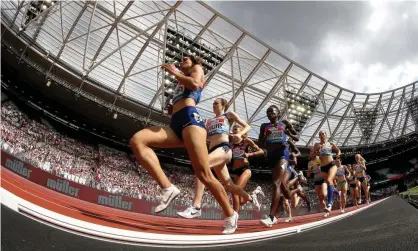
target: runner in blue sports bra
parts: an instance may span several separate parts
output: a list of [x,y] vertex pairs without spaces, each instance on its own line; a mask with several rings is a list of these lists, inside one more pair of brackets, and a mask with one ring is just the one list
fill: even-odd
[[[234,142],[242,140],[242,135],[246,134],[251,128],[248,124],[244,121],[234,112],[227,112],[225,111],[228,100],[221,98],[217,98],[213,104],[213,110],[215,116],[207,121],[206,125],[209,138],[209,167],[215,171],[217,177],[224,186],[226,190],[243,198],[243,203],[251,202],[258,212],[260,209],[260,204],[258,203],[257,196],[258,190],[253,191],[253,193],[249,194],[240,186],[233,182],[229,174],[226,164],[230,162],[232,157],[232,151],[230,146],[229,139]],[[205,185],[197,179],[195,181],[195,196],[193,205],[189,207],[183,212],[178,212],[178,215],[185,218],[193,218],[201,216],[201,202],[203,197]],[[236,133],[230,134],[230,127],[234,122],[243,127],[242,131]]]
[[230,205],[228,196],[222,184],[215,178],[210,169],[209,165],[208,150],[206,145],[207,133],[205,129],[205,125],[195,106],[200,102],[201,94],[205,86],[204,73],[200,60],[192,56],[186,56],[180,64],[180,70],[176,68],[174,64],[165,64],[161,68],[177,79],[179,83],[173,98],[172,114],[170,126],[155,126],[143,129],[133,135],[130,141],[130,145],[138,161],[158,184],[162,188],[161,195],[162,199],[160,205],[155,208],[155,212],[160,212],[166,209],[173,199],[177,197],[180,193],[179,189],[170,182],[161,167],[158,159],[151,147],[160,148],[175,148],[184,147],[186,148],[196,176],[201,182],[207,186],[223,210],[226,220],[222,234],[230,234],[236,231],[237,225],[238,215]]
[[281,115],[277,106],[273,105],[267,109],[267,116],[271,123],[263,123],[260,127],[260,132],[258,142],[259,146],[267,150],[267,160],[269,168],[271,168],[272,172],[273,187],[271,207],[269,216],[266,220],[262,220],[261,223],[270,228],[272,225],[277,223],[277,219],[275,216],[278,210],[278,205],[281,193],[281,184],[284,178],[285,170],[287,166],[287,162],[285,158],[285,155],[287,136],[291,137],[293,140],[298,141],[299,139],[296,132],[291,124],[286,120],[280,120]]

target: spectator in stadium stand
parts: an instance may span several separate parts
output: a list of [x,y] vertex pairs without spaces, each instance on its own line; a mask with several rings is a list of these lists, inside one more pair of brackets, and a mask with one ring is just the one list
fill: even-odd
[[273,189],[270,213],[269,217],[265,220],[261,220],[261,223],[268,227],[272,227],[273,224],[277,224],[278,220],[275,216],[278,211],[278,205],[281,192],[286,196],[287,191],[281,191],[281,184],[283,180],[287,164],[285,158],[287,135],[297,141],[299,140],[296,132],[291,124],[286,120],[280,120],[281,116],[280,111],[277,106],[271,105],[266,112],[270,123],[263,123],[260,127],[260,132],[258,141],[260,146],[266,148],[267,152],[267,157],[268,167],[272,169]]
[[191,163],[196,175],[199,179],[211,192],[220,205],[226,217],[223,234],[232,234],[237,228],[238,215],[231,206],[226,192],[223,186],[214,176],[210,170],[208,156],[208,150],[206,144],[207,134],[205,125],[196,107],[200,100],[202,92],[206,84],[204,81],[204,73],[200,60],[193,56],[186,56],[180,64],[180,70],[178,70],[174,64],[166,64],[162,66],[165,71],[172,75],[178,80],[178,84],[172,100],[173,101],[171,122],[169,127],[156,126],[144,129],[138,132],[131,138],[130,143],[132,149],[139,162],[149,173],[162,189],[162,199],[160,205],[155,208],[155,212],[160,212],[167,208],[170,202],[180,194],[180,190],[170,182],[161,167],[158,159],[151,147],[162,148],[171,148],[186,147]]
[[[260,208],[260,205],[257,199],[257,193],[260,193],[259,189],[254,191],[250,196],[242,187],[233,182],[229,174],[226,164],[231,161],[232,156],[232,152],[229,140],[229,137],[233,143],[242,140],[243,135],[249,131],[252,128],[234,112],[226,112],[228,100],[221,98],[214,99],[213,110],[215,117],[208,120],[206,124],[209,138],[209,165],[215,172],[218,178],[224,186],[227,191],[244,198],[244,203],[250,201],[259,212]],[[193,205],[188,208],[183,212],[178,212],[178,215],[185,218],[193,218],[201,215],[201,202],[205,187],[196,177],[195,188],[195,199]],[[239,132],[230,134],[230,128],[233,123],[235,123],[243,127],[243,130]]]
[[319,136],[320,140],[319,145],[315,145],[318,147],[321,164],[321,171],[325,177],[325,181],[327,184],[327,193],[326,206],[324,210],[325,212],[324,217],[328,217],[332,209],[333,200],[335,188],[334,185],[334,180],[336,175],[337,169],[332,153],[335,152],[336,154],[336,159],[340,159],[341,152],[339,148],[333,143],[327,141],[327,136],[324,131],[320,131]]

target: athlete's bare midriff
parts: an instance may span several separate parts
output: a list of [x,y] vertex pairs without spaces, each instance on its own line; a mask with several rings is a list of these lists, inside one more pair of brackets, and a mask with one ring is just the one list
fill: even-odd
[[209,137],[209,149],[215,146],[225,142],[229,142],[229,135],[225,134],[215,134]]
[[233,169],[239,169],[245,166],[249,165],[249,162],[247,158],[242,158],[244,159],[238,159],[233,161]]
[[178,101],[173,105],[173,109],[172,114],[173,115],[177,112],[179,111],[185,107],[191,106],[195,107],[196,105],[195,101],[191,98],[186,98]]
[[329,164],[333,161],[334,161],[333,157],[331,156],[318,156],[320,157],[321,165],[321,166],[325,166]]

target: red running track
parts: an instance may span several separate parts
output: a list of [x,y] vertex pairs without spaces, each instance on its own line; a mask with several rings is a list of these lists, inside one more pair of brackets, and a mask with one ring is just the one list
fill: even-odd
[[[70,197],[54,191],[34,183],[10,171],[1,166],[1,187],[6,190],[23,199],[44,208],[63,215],[84,221],[105,226],[127,230],[153,233],[179,235],[203,235],[220,234],[224,222],[220,220],[213,220],[170,218],[124,211],[103,206]],[[285,223],[283,218],[279,218],[279,224],[275,225],[271,228],[267,228],[260,224],[258,220],[247,220],[239,221],[236,233],[243,233],[256,232],[291,227],[321,220],[323,220],[323,213],[318,213],[301,216],[293,217],[293,223]],[[346,208],[346,212],[354,211],[357,208]],[[335,210],[330,217],[338,215]]]

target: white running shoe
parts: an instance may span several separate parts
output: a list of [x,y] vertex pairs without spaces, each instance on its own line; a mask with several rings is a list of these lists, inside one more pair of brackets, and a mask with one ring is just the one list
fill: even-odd
[[201,215],[201,210],[195,209],[197,208],[193,206],[189,206],[185,211],[181,212],[177,212],[178,215],[184,218],[189,219],[190,219],[202,216]]
[[252,200],[253,207],[259,212],[261,208],[261,206],[259,202],[258,201],[257,196],[254,192],[251,196]]
[[360,198],[358,201],[358,204],[361,204],[362,200]]
[[253,191],[253,193],[262,195],[264,198],[265,196],[264,192],[263,192],[261,187],[260,186],[256,186],[258,187]]
[[231,234],[235,232],[237,228],[237,222],[239,217],[238,213],[234,211],[233,215],[229,217],[226,218],[224,226],[224,232],[223,230],[222,234]]
[[325,218],[327,218],[330,214],[331,213],[327,212],[322,216]]
[[289,217],[284,221],[287,223],[288,223],[292,222],[292,218],[290,217]]
[[340,212],[341,214],[345,213],[345,210],[343,209],[342,208]]
[[158,213],[166,209],[173,199],[174,199],[180,194],[180,190],[176,187],[173,184],[172,186],[166,189],[162,189],[161,194],[161,200],[160,205],[157,206],[154,211],[156,213]]
[[263,219],[260,220],[260,223],[265,226],[268,227],[273,227],[271,226],[278,223],[278,219],[275,217],[273,218],[273,222],[270,217],[269,215],[267,218]]

